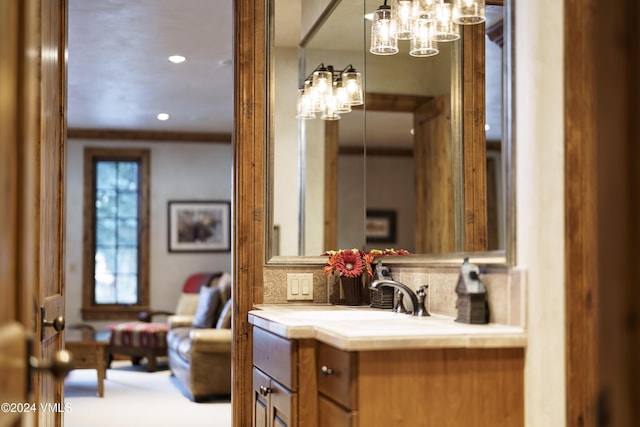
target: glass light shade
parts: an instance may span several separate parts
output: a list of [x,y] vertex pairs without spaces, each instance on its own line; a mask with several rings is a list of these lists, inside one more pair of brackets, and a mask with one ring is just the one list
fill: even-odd
[[311,93],[314,113],[321,112],[325,110],[326,99],[328,94],[332,91],[332,73],[322,66],[317,70],[313,72],[310,93]]
[[394,20],[393,20],[390,6],[386,5],[381,5],[376,11],[373,16],[371,31],[371,41],[370,52],[377,55],[392,55],[398,53],[398,45],[396,37],[395,24]]
[[351,106],[349,102],[348,94],[346,88],[342,86],[342,80],[338,78],[338,81],[334,82],[334,88],[333,92],[336,103],[336,107],[335,112],[341,114],[351,112]]
[[459,27],[452,19],[452,5],[449,3],[439,3],[435,5],[435,25],[433,39],[438,42],[447,42],[456,40],[460,38]]
[[332,73],[328,69],[322,66],[318,70],[314,71],[312,79],[312,86],[318,94],[325,94],[331,90],[332,86]]
[[348,101],[351,106],[357,105],[361,105],[364,103],[363,94],[361,73],[357,72],[354,68],[351,67],[342,73],[342,87],[346,89],[346,93],[348,98]]
[[412,36],[412,2],[409,0],[393,0],[392,7],[392,15],[395,21],[395,37],[399,40],[410,40]]
[[485,15],[485,0],[454,0],[453,7],[453,21],[459,24],[478,24],[484,22],[486,18]]
[[339,120],[340,116],[338,113],[338,102],[335,96],[331,96],[326,99],[325,107],[320,118],[323,120]]
[[314,119],[315,117],[313,110],[312,100],[310,95],[307,92],[306,94],[304,89],[298,89],[297,108],[297,113],[296,118],[303,119]]
[[414,33],[410,47],[410,55],[416,57],[426,57],[435,55],[439,53],[437,46],[437,42],[433,40],[434,28],[435,25],[433,21],[425,19],[417,19],[414,24]]
[[440,3],[440,0],[414,0],[412,8],[412,15],[414,19],[423,19],[430,20],[435,18],[435,6]]

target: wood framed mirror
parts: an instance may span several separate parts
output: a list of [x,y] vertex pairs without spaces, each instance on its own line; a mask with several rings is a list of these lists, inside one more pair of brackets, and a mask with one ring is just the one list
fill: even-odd
[[[415,167],[415,221],[405,226],[417,239],[410,245],[416,261],[427,262],[432,258],[440,261],[449,258],[458,259],[461,254],[469,253],[504,263],[513,259],[513,225],[511,185],[513,162],[511,126],[505,118],[509,116],[511,75],[509,65],[510,40],[505,36],[510,25],[508,8],[500,0],[487,2],[487,13],[490,17],[486,25],[462,26],[463,37],[456,52],[462,64],[450,78],[460,84],[452,85],[452,108],[445,118],[451,121],[452,144],[442,144],[440,151],[428,146],[412,150],[416,156],[423,156],[422,167]],[[344,243],[340,241],[339,222],[330,220],[339,217],[336,184],[339,152],[358,150],[352,147],[342,148],[335,140],[340,124],[326,122],[324,130],[324,151],[322,195],[297,196],[297,207],[314,202],[307,210],[319,215],[311,229],[321,230],[315,250],[306,250],[299,237],[299,230],[305,228],[305,217],[290,204],[279,202],[276,175],[287,169],[289,183],[301,179],[299,170],[293,173],[292,163],[300,162],[300,130],[290,130],[283,136],[279,131],[280,110],[277,105],[284,98],[278,88],[282,86],[282,74],[291,82],[299,82],[302,57],[298,48],[290,49],[288,61],[297,67],[297,74],[290,70],[285,75],[282,65],[282,46],[268,44],[272,46],[268,68],[274,71],[269,86],[268,106],[269,140],[268,149],[270,162],[266,178],[268,195],[267,238],[272,240],[274,229],[278,229],[278,242],[285,243],[290,224],[297,224],[295,251],[284,251],[277,247],[269,247],[266,256],[266,262],[287,263],[298,254],[318,255],[325,250],[344,246],[355,247],[364,246],[367,242]],[[415,107],[403,105],[410,96],[403,94],[380,94],[373,92],[366,94],[365,111],[369,114],[391,108],[402,110]],[[413,126],[418,136],[445,128],[425,119],[439,110],[434,103]],[[316,33],[340,6],[341,1],[331,1],[311,27],[309,34]],[[494,69],[485,70],[489,42],[497,53],[499,63],[495,69],[495,58],[491,60]],[[279,149],[288,139],[296,154],[289,154],[281,164]],[[499,139],[488,140],[487,119],[493,107],[492,115],[499,118],[490,125]],[[276,224],[274,210],[284,205],[290,217]],[[452,158],[457,167],[449,167],[445,174],[435,175],[432,171]],[[365,143],[361,151],[396,154],[403,152],[376,148]],[[490,94],[492,106],[486,102],[488,85],[499,86],[499,92]],[[281,37],[277,22],[270,33],[274,42]],[[432,155],[439,152],[447,159],[436,160]],[[373,2],[362,2],[364,12]],[[375,70],[369,66],[364,69],[365,75]],[[289,96],[291,118],[294,100]],[[362,221],[364,225],[366,207],[362,207]],[[368,180],[372,177],[371,168],[366,168]],[[443,191],[444,182],[451,182],[451,186]],[[276,9],[271,21],[278,22]],[[409,245],[392,243],[391,246],[404,247]],[[364,137],[369,140],[372,131]],[[425,179],[418,179],[421,172]]]

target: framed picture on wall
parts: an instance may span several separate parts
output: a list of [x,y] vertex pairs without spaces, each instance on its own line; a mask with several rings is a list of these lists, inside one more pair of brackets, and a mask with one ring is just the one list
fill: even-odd
[[393,243],[397,241],[396,230],[396,210],[375,210],[367,209],[366,216],[366,241],[373,243]]
[[230,202],[224,201],[168,201],[168,252],[229,252],[231,248],[230,235]]

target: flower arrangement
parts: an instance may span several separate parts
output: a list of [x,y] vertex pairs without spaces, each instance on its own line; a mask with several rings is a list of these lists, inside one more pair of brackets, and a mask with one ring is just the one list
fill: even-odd
[[331,275],[337,272],[339,276],[343,276],[353,278],[361,276],[365,271],[370,278],[374,276],[371,265],[375,263],[376,257],[400,255],[409,255],[409,251],[402,249],[375,249],[368,251],[358,250],[360,249],[351,249],[331,250],[321,254],[324,256],[330,256],[323,270],[326,275]]

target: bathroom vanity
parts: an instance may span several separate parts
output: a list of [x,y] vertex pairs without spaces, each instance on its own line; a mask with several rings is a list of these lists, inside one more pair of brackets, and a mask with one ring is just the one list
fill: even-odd
[[525,334],[523,328],[496,324],[474,325],[456,323],[453,318],[438,315],[422,318],[364,307],[313,305],[262,305],[249,313],[249,321],[253,326],[253,425],[257,427],[276,425],[299,426],[490,426],[524,426],[524,360]]

